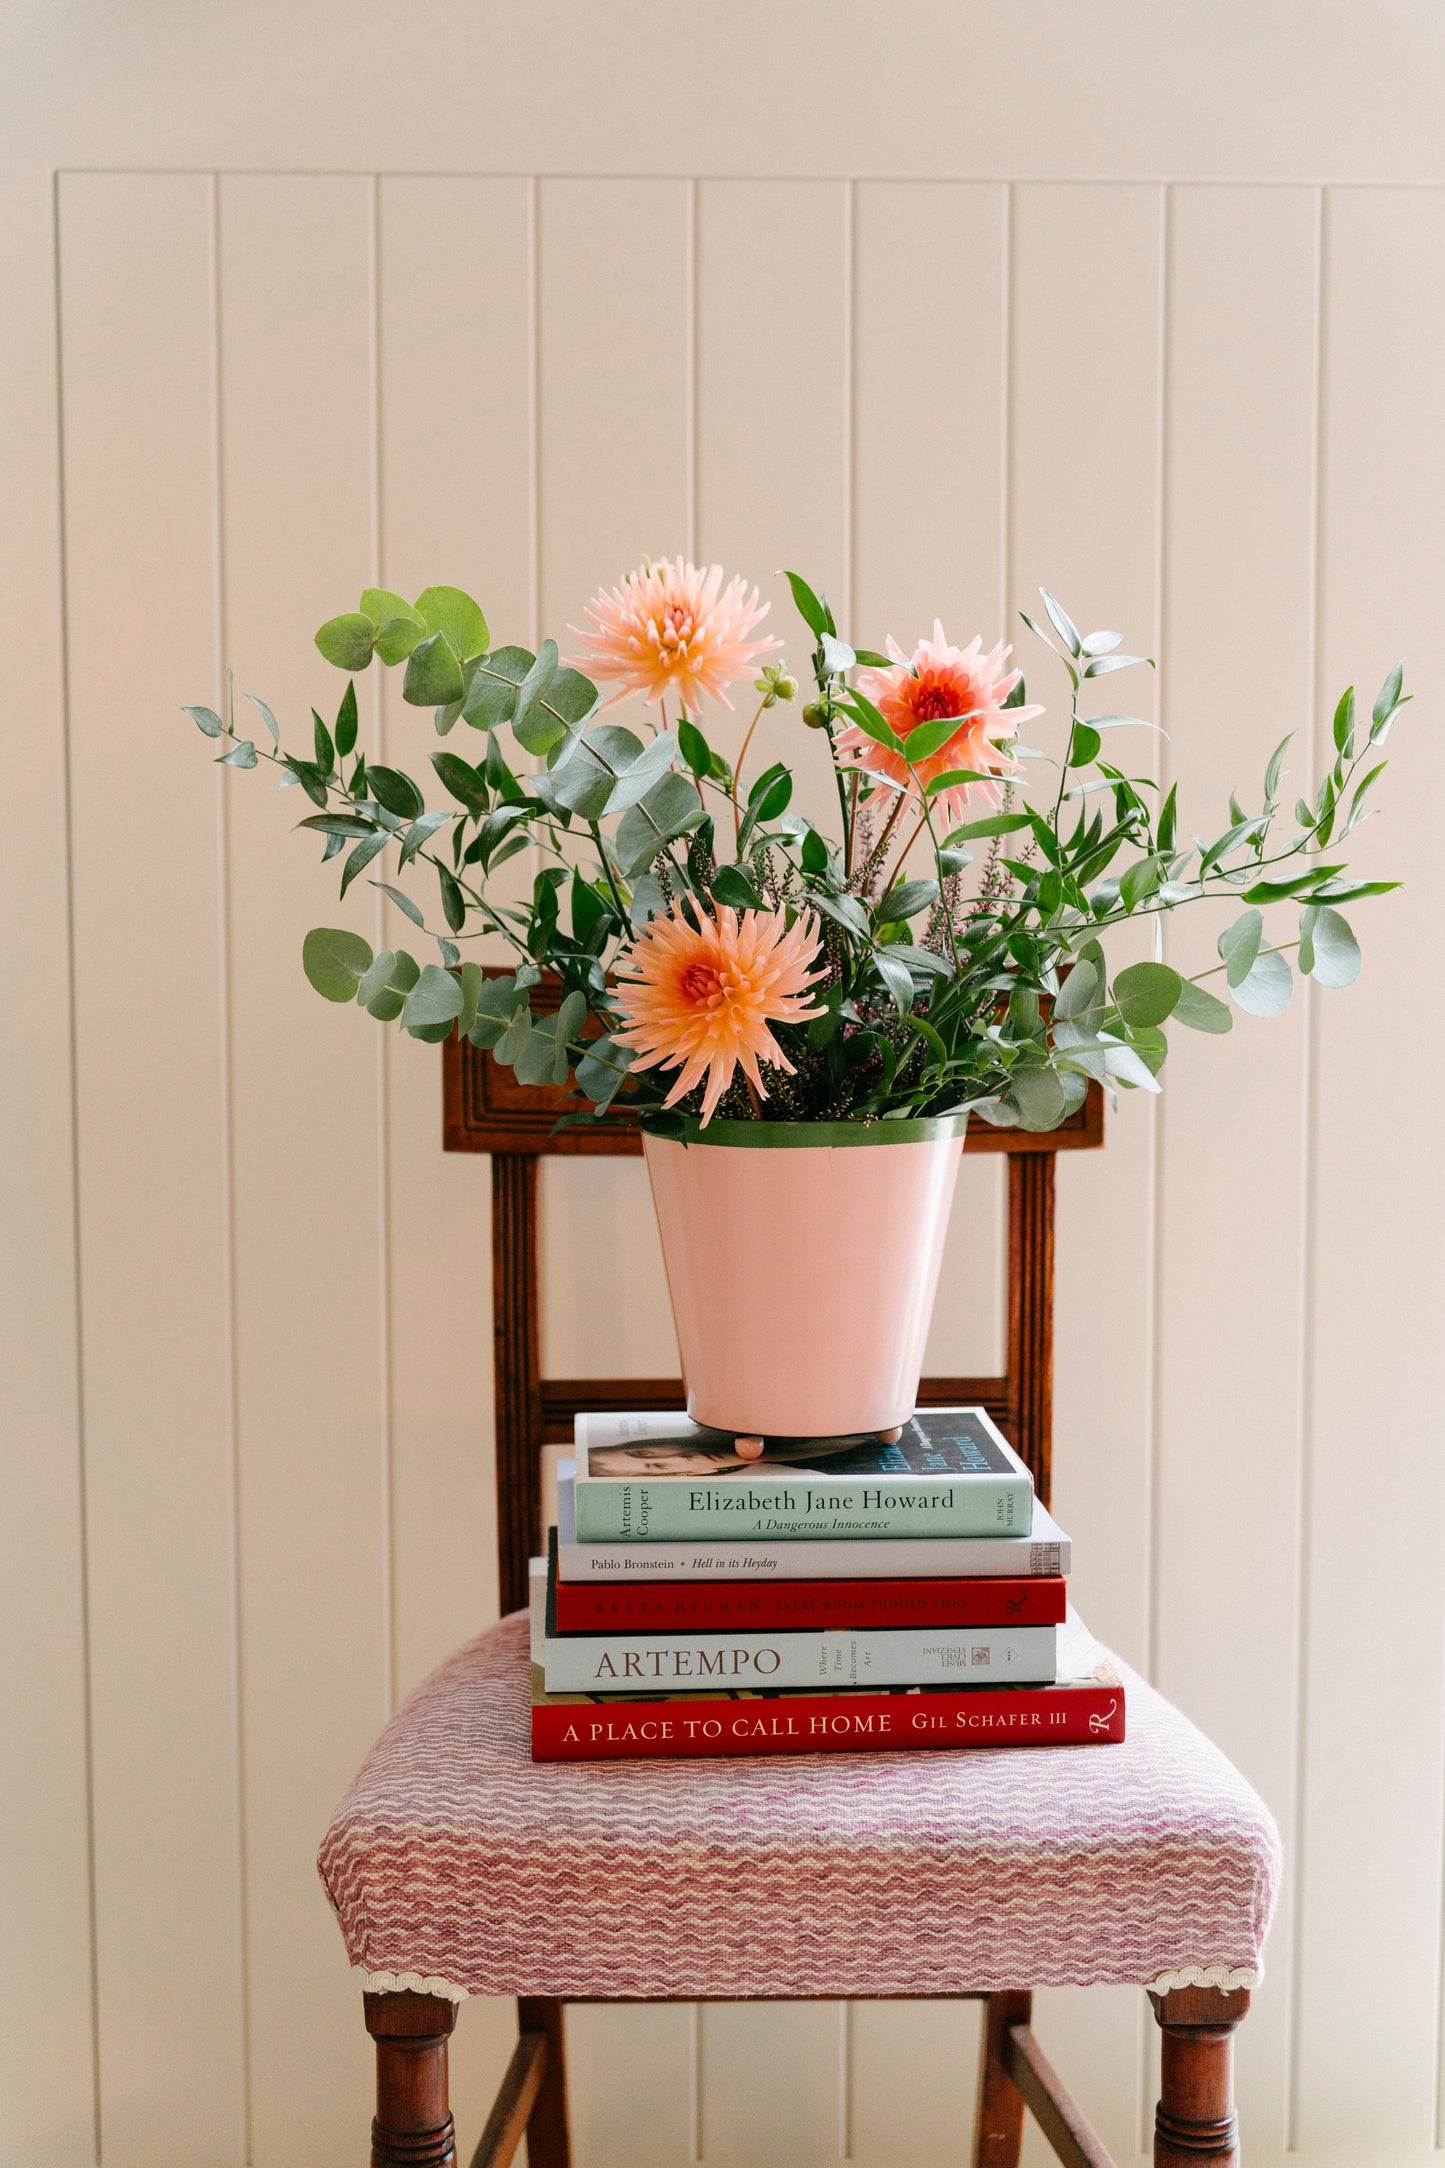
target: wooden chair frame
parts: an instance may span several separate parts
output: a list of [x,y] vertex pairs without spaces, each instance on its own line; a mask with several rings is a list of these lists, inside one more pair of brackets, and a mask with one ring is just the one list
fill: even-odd
[[[546,1379],[540,1367],[537,1163],[541,1155],[637,1155],[641,1139],[623,1120],[599,1129],[554,1131],[556,1109],[464,1042],[444,1047],[444,1137],[447,1148],[491,1154],[499,1572],[503,1612],[526,1604],[528,1560],[540,1548],[538,1458],[543,1443],[569,1442],[578,1409],[677,1407],[683,1391],[679,1379]],[[1103,1143],[1102,1105],[1095,1093],[1063,1129],[1041,1136],[982,1128],[969,1134],[966,1150],[1006,1152],[1009,1162],[1007,1370],[1001,1378],[930,1377],[920,1387],[925,1404],[976,1402],[986,1406],[1027,1461],[1042,1499],[1049,1500],[1055,1155]],[[1247,1991],[1187,1988],[1151,1998],[1162,2033],[1161,2096],[1156,2117],[1155,2168],[1236,2168],[1238,2154],[1232,2080],[1232,2033],[1250,2005]],[[365,2023],[376,2044],[377,2110],[372,2132],[371,2168],[456,2168],[458,2158],[447,2088],[447,2044],[457,2007],[446,1999],[409,1992],[365,1994]],[[1043,2054],[1031,2028],[1030,1990],[951,1997],[985,2002],[972,2168],[1018,2168],[1026,2106],[1066,2168],[1113,2168],[1111,2158]],[[470,2168],[505,2168],[526,2134],[530,2168],[570,2168],[562,2000],[532,1997],[518,2000],[519,2039]]]

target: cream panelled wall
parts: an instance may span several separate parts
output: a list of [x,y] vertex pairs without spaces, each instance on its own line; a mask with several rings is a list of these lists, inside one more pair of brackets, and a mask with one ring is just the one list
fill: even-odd
[[[27,294],[0,451],[37,520],[13,572],[11,774],[26,779],[7,853],[20,994],[5,1200],[14,1395],[0,1600],[16,1684],[7,1730],[0,2161],[8,2168],[333,2168],[364,2142],[369,2049],[311,1857],[330,1807],[396,1696],[493,1613],[486,1168],[441,1154],[435,1059],[317,1002],[296,968],[300,929],[337,911],[263,777],[217,777],[178,704],[217,696],[222,659],[289,717],[336,694],[308,632],[364,584],[461,579],[513,636],[574,622],[591,587],[647,551],[687,548],[764,578],[786,561],[826,582],[861,638],[1000,627],[1041,581],[1162,660],[1136,757],[1197,801],[1248,788],[1285,729],[1305,788],[1340,685],[1374,686],[1403,648],[1422,699],[1401,725],[1388,815],[1360,838],[1371,871],[1405,874],[1411,897],[1360,908],[1366,977],[1221,1044],[1179,1036],[1161,1105],[1125,1104],[1101,1156],[1061,1162],[1057,1507],[1078,1541],[1077,1595],[1092,1623],[1208,1727],[1269,1798],[1285,1830],[1292,1873],[1240,2061],[1251,2161],[1425,2163],[1441,2131],[1442,1486],[1432,1334],[1441,1296],[1441,1174],[1430,1131],[1439,1034],[1428,992],[1428,817],[1441,785],[1445,210],[1403,74],[1394,136],[1351,80],[1374,165],[1334,169],[1294,136],[1262,167],[1258,124],[1209,162],[1182,10],[1175,62],[1119,91],[1139,126],[1113,167],[1054,82],[1060,147],[1026,179],[989,139],[946,180],[920,175],[903,113],[936,10],[913,10],[912,73],[851,61],[890,117],[852,179],[843,136],[770,160],[751,120],[692,177],[661,126],[621,171],[532,171],[512,130],[485,173],[436,172],[419,110],[356,172],[329,104],[312,144],[235,51],[175,56],[178,76],[220,101],[221,172],[148,76],[131,107],[84,109],[54,180],[8,183],[10,290]],[[910,2168],[961,2158],[976,2019],[951,2005],[577,2011],[571,2053],[582,2168],[832,2162]],[[546,1170],[547,1365],[556,1373],[666,1368],[672,1343],[640,1168],[607,1162]],[[1154,2078],[1142,1997],[1104,1991],[1044,1996],[1047,2041],[1123,2160],[1145,2149]],[[998,1179],[971,1165],[955,1217],[937,1363],[988,1368],[999,1334]],[[456,2091],[471,2128],[508,2047],[509,2006],[463,2011]],[[368,743],[415,762],[426,722],[361,680]],[[1179,929],[1170,952],[1203,963],[1214,928]],[[1183,147],[1144,140],[1172,98]],[[376,906],[354,892],[341,914],[376,937]],[[1408,53],[1413,10],[1377,18]]]

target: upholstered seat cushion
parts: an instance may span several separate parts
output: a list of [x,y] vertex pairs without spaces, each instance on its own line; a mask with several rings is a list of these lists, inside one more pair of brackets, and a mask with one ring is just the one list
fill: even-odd
[[410,1987],[444,1995],[675,1996],[934,1994],[1056,1984],[1255,1985],[1280,1861],[1274,1822],[1249,1785],[1187,1719],[1121,1666],[1128,1693],[1128,1738],[1121,1746],[597,1763],[531,1762],[527,1619],[517,1614],[458,1651],[417,1690],[393,1718],[334,1816],[319,1861],[353,1964],[372,1988]]

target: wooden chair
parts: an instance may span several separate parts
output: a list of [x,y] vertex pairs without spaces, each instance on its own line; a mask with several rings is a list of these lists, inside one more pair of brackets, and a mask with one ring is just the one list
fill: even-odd
[[[627,1125],[553,1133],[554,1112],[470,1046],[445,1047],[445,1140],[448,1148],[492,1154],[497,1483],[501,1601],[504,1613],[526,1604],[528,1559],[540,1549],[538,1454],[543,1443],[569,1441],[578,1409],[678,1407],[682,1388],[677,1379],[548,1379],[540,1373],[538,1319],[537,1166],[541,1154],[637,1154],[641,1143]],[[1005,1152],[1009,1163],[1009,1302],[1006,1374],[1000,1377],[926,1379],[921,1396],[928,1403],[982,1402],[1027,1460],[1042,1499],[1049,1498],[1055,1154],[1102,1144],[1102,1110],[1093,1097],[1065,1128],[1042,1137],[978,1127],[966,1149]],[[363,1954],[365,2022],[377,2045],[377,2110],[372,2136],[372,2168],[451,2168],[457,2157],[447,2098],[447,2043],[457,2008],[447,1982],[410,1967],[371,1971]],[[1162,1975],[1164,1990],[1150,1995],[1164,2038],[1154,2160],[1163,2168],[1226,2168],[1238,2159],[1232,2096],[1232,2033],[1249,2006],[1249,1986],[1215,1985],[1212,1976]],[[1026,2105],[1067,2168],[1109,2168],[1109,2156],[1045,2058],[1031,2030],[1031,1991],[1020,1985],[1005,1992],[958,1993],[987,2005],[973,2159],[976,2168],[1017,2168]],[[521,1993],[518,2002],[520,2038],[471,2168],[503,2168],[526,2133],[532,2168],[569,2168],[562,1998]],[[356,1894],[401,1815],[387,1770],[413,1766],[426,1745],[404,1735],[426,1719],[402,1711],[360,1779],[364,1807],[340,1811],[323,1852],[322,1869],[356,1959],[367,1902]],[[1231,1840],[1257,1885],[1253,1903],[1261,1938],[1272,1888],[1272,1824],[1241,1780],[1229,1771]],[[1158,1696],[1150,1697],[1212,1762],[1211,1782],[1228,1766]],[[1127,1745],[1075,1757],[1090,1766],[1128,1751]],[[1046,1763],[1045,1755],[1008,1754],[996,1763]],[[826,1997],[838,1983],[819,1977],[808,1998]],[[570,2000],[661,1999],[588,1994]],[[970,1758],[907,1756],[908,1761]]]

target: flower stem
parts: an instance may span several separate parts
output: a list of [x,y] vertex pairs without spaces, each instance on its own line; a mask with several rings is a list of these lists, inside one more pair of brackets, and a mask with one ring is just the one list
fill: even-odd
[[769,703],[766,694],[759,704],[746,733],[738,759],[734,767],[731,792],[734,815],[735,833],[735,845],[740,836],[741,815],[738,797],[738,790],[742,769],[752,737],[762,713]]

